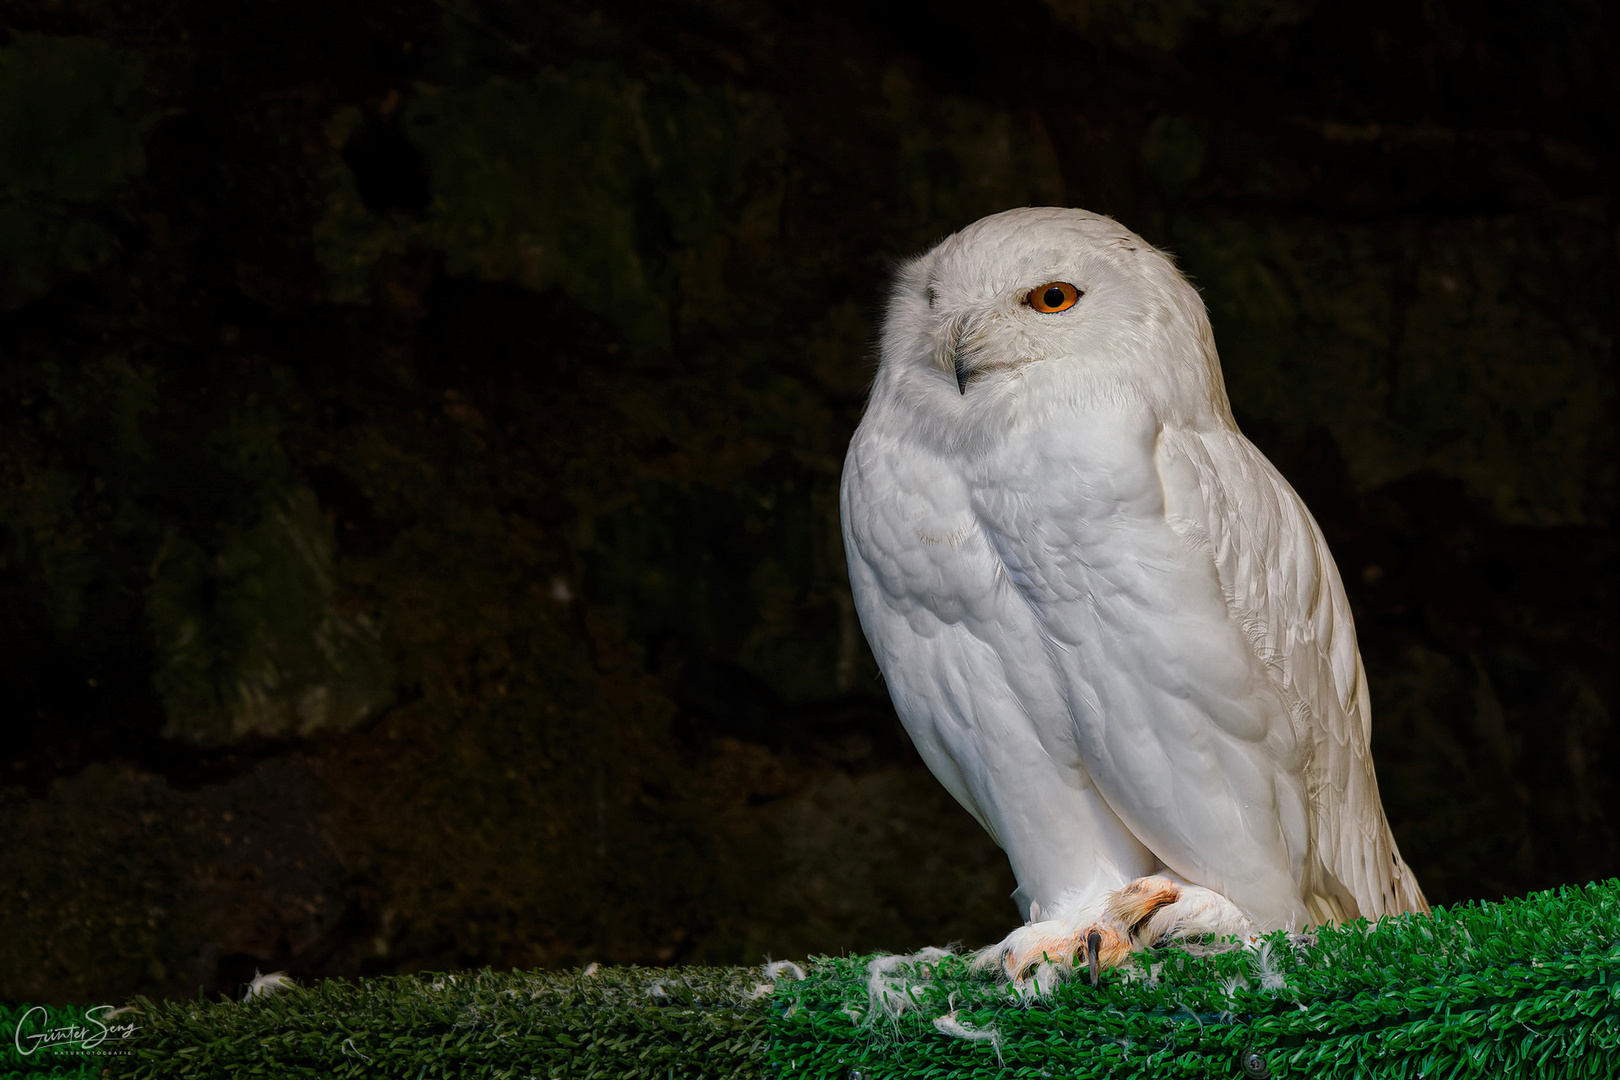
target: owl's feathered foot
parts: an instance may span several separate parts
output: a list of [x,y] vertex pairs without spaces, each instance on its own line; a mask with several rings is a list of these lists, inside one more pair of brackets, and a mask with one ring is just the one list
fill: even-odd
[[1164,876],[1138,878],[1099,901],[1078,904],[1046,920],[1038,910],[1032,911],[1032,920],[974,956],[975,968],[998,968],[1015,987],[1031,987],[1043,995],[1078,967],[1086,967],[1094,986],[1103,971],[1122,965],[1135,951],[1193,937],[1250,934],[1255,925],[1230,901],[1213,891]]

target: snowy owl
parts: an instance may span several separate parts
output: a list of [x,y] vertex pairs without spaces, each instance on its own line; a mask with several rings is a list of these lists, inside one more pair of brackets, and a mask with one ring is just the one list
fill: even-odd
[[1203,934],[1245,934],[1428,909],[1413,875],[1400,856],[1380,802],[1370,751],[1369,695],[1345,592],[1321,531],[1289,484],[1235,426],[1203,302],[1168,257],[1110,218],[1075,209],[1021,208],[982,219],[900,268],[882,332],[881,357],[867,409],[846,456],[841,495],[842,525],[856,609],[901,719],[929,768],[1007,853],[1018,884],[1014,899],[1029,921],[980,955],[1019,982],[1034,976],[1045,986],[1078,961],[1096,973],[1155,943]]

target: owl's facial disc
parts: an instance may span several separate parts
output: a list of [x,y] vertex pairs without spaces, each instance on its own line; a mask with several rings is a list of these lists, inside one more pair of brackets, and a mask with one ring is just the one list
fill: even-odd
[[[1006,371],[1020,367],[1032,360],[1033,356],[1003,357],[987,356],[975,340],[985,328],[983,319],[958,316],[947,320],[936,357],[941,366],[953,371],[960,395],[965,396],[968,385],[976,379],[996,371]],[[1059,317],[1072,309],[1086,291],[1066,281],[1049,281],[1018,294],[1017,305],[1045,317]],[[930,285],[930,307],[935,299]]]

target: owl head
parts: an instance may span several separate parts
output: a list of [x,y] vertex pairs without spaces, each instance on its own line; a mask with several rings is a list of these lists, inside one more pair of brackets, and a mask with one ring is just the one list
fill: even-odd
[[900,268],[886,314],[873,404],[911,410],[949,442],[957,442],[981,429],[1005,431],[1008,426],[1035,421],[1047,410],[1114,406],[1148,409],[1162,422],[1191,425],[1232,423],[1207,314],[1198,293],[1167,256],[1109,217],[1078,209],[1022,208],[982,218]]

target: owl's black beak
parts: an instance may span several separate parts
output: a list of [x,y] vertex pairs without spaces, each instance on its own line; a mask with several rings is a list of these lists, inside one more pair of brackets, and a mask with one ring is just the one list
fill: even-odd
[[940,336],[936,338],[933,359],[936,365],[953,372],[960,394],[965,395],[966,384],[972,378],[972,367],[968,350],[963,348],[963,340],[966,328],[966,319],[959,315],[947,321]]

